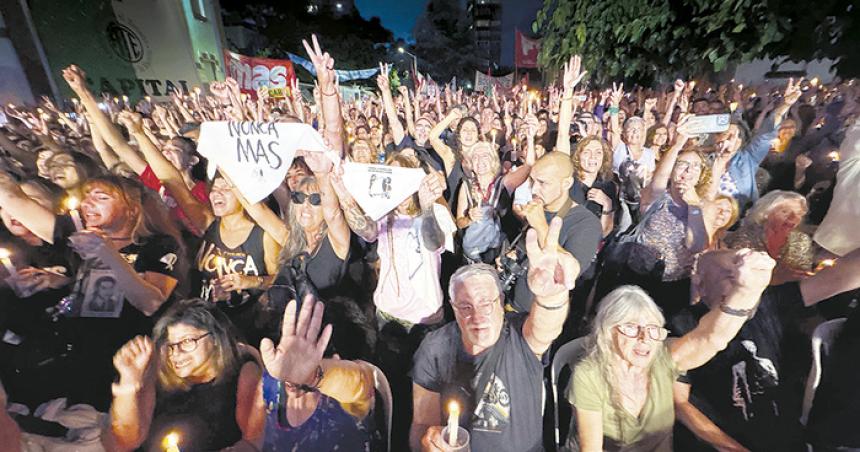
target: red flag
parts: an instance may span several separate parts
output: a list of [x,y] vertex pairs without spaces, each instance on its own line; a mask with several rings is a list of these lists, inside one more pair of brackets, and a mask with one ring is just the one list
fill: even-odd
[[540,51],[540,40],[526,37],[519,30],[515,30],[515,66],[522,68],[537,68],[537,63],[538,55]]

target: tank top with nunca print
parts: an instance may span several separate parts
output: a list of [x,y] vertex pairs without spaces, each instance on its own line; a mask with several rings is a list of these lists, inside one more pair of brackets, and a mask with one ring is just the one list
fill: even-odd
[[260,295],[262,291],[254,290],[231,291],[227,299],[223,296],[218,296],[215,286],[219,277],[231,274],[238,274],[254,276],[267,276],[263,239],[264,230],[255,224],[245,240],[239,246],[232,248],[228,247],[223,241],[220,234],[221,219],[217,218],[209,227],[204,234],[195,262],[196,269],[199,273],[198,284],[195,291],[201,299],[218,303],[221,308],[228,312],[232,310],[252,304]]

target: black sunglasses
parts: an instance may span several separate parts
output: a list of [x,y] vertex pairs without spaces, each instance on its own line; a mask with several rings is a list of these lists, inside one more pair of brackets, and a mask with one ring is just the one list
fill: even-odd
[[314,206],[319,206],[321,203],[321,197],[319,193],[314,193],[308,194],[301,192],[291,192],[291,198],[292,202],[296,204],[303,204],[306,199],[309,200],[310,204]]

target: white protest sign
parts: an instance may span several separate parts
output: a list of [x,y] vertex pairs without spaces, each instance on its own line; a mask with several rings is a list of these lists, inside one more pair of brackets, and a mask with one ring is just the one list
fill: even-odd
[[326,147],[320,134],[309,125],[298,123],[276,123],[219,121],[217,122],[204,122],[201,126],[198,152],[209,160],[210,166],[214,164],[233,181],[243,196],[252,204],[264,199],[282,183],[298,149],[310,151],[325,151]]
[[345,186],[358,204],[372,220],[377,221],[417,191],[425,175],[424,170],[417,168],[407,168],[373,164],[363,164],[348,162],[344,164],[343,182]]

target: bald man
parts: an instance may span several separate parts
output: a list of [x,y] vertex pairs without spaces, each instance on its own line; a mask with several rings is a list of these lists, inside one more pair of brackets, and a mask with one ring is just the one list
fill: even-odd
[[[574,256],[579,265],[579,274],[588,269],[596,254],[597,248],[602,236],[602,228],[599,219],[582,205],[577,204],[569,196],[570,187],[573,183],[573,166],[568,155],[558,152],[550,152],[541,157],[532,168],[530,175],[532,200],[521,207],[515,205],[515,210],[537,231],[539,242],[543,245],[552,218],[556,216],[562,218],[563,222],[559,240],[560,245]],[[524,277],[517,278],[514,288],[514,295],[509,304],[518,312],[530,312],[533,296]],[[523,241],[518,245],[524,257]]]

